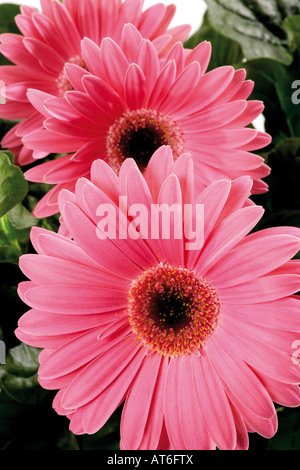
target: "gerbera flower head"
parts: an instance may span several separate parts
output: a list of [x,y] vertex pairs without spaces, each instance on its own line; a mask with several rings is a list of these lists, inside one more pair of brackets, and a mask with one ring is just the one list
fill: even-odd
[[22,120],[3,138],[2,147],[13,151],[17,162],[21,165],[29,164],[36,158],[43,158],[48,152],[33,152],[22,145],[22,137],[33,130],[42,126],[43,118],[30,103],[26,95],[28,88],[33,88],[42,93],[58,96],[64,96],[65,92],[73,88],[63,68],[68,63],[87,68],[81,52],[81,41],[85,36],[100,45],[102,38],[109,36],[119,43],[124,24],[129,23],[134,24],[142,36],[151,40],[160,56],[164,55],[176,42],[186,40],[191,26],[185,25],[169,28],[176,9],[174,5],[165,5],[158,3],[143,11],[144,0],[64,0],[41,0],[41,12],[27,6],[21,6],[21,14],[16,16],[16,23],[22,34],[2,33],[0,51],[15,65],[1,66],[0,75],[6,86],[6,103],[0,110],[2,119]]
[[244,176],[232,181],[225,179],[213,182],[195,196],[193,188],[193,159],[185,154],[174,159],[170,146],[163,146],[154,153],[143,174],[133,159],[126,159],[117,174],[101,159],[92,164],[91,179],[79,178],[74,193],[66,190],[60,193],[59,206],[69,236],[35,227],[32,232],[32,241],[37,253],[24,255],[20,261],[21,268],[29,280],[19,285],[19,295],[32,309],[21,317],[16,334],[21,341],[43,349],[40,355],[39,382],[46,389],[58,390],[53,403],[55,411],[70,418],[70,429],[77,434],[97,432],[122,402],[121,449],[248,449],[248,432],[257,432],[266,437],[273,436],[277,428],[277,416],[274,403],[292,407],[300,404],[299,382],[300,368],[293,355],[300,328],[299,305],[300,261],[292,259],[300,247],[300,232],[298,228],[280,227],[250,233],[264,213],[261,207],[247,203],[252,184],[251,177]]
[[82,56],[89,71],[71,64],[66,65],[65,72],[74,90],[66,93],[64,98],[48,98],[33,90],[28,93],[30,101],[45,117],[44,128],[33,132],[23,139],[26,146],[37,151],[69,154],[59,159],[37,166],[25,174],[30,181],[43,181],[56,185],[37,206],[34,214],[38,217],[46,216],[58,210],[57,195],[62,188],[73,188],[78,177],[89,176],[91,164],[96,158],[104,158],[117,172],[125,158],[134,158],[140,169],[145,169],[153,152],[163,145],[170,145],[176,157],[185,151],[191,153],[194,160],[197,187],[201,189],[212,181],[222,178],[232,179],[249,174],[254,182],[252,192],[257,193],[266,191],[267,185],[260,179],[270,173],[262,158],[251,152],[270,143],[270,135],[245,127],[262,112],[263,104],[257,101],[246,101],[253,88],[253,82],[245,80],[245,71],[226,66],[218,68],[206,73],[212,48],[208,42],[201,43],[194,50],[186,50],[181,43],[176,43],[165,58],[160,58],[152,42],[143,38],[138,30],[129,24],[123,27],[122,39],[119,45],[112,38],[105,38],[99,46],[89,39],[84,39],[82,43]]

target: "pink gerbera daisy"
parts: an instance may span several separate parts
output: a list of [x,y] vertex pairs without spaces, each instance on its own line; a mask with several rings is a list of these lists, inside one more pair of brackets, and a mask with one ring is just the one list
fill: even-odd
[[78,177],[89,176],[91,164],[96,158],[102,158],[117,172],[125,158],[134,158],[141,171],[145,168],[153,152],[162,145],[170,145],[176,157],[185,151],[191,153],[194,159],[196,182],[198,189],[219,178],[234,179],[243,175],[250,175],[254,182],[252,192],[259,193],[266,191],[268,187],[261,179],[270,173],[262,158],[250,152],[267,145],[270,141],[270,135],[246,127],[262,112],[263,104],[257,101],[246,101],[253,88],[253,82],[245,80],[245,70],[235,70],[229,66],[221,67],[206,73],[212,48],[208,42],[203,42],[193,50],[185,50],[181,43],[176,43],[164,59],[160,58],[152,42],[143,38],[134,25],[124,25],[120,46],[110,38],[105,38],[99,47],[89,39],[84,39],[82,45],[82,56],[89,72],[77,65],[67,64],[64,70],[73,90],[66,93],[64,98],[52,98],[33,90],[28,93],[31,103],[45,116],[44,127],[27,135],[23,140],[26,146],[37,151],[69,154],[60,158],[35,167],[26,173],[28,180],[56,185],[35,208],[35,215],[42,218],[58,211],[57,199],[59,191],[63,188],[73,189]]
[[[248,176],[231,181],[223,179],[210,184],[195,199],[193,188],[193,160],[185,154],[174,161],[169,147],[161,147],[153,156],[143,175],[132,159],[127,159],[120,168],[119,177],[102,159],[92,163],[91,180],[79,178],[74,193],[62,190],[59,207],[71,238],[39,228],[32,230],[32,242],[38,254],[25,254],[20,261],[21,269],[30,280],[20,284],[19,295],[32,309],[20,319],[16,335],[22,342],[44,349],[40,355],[39,382],[45,389],[58,389],[53,405],[56,411],[70,419],[70,429],[76,434],[95,433],[124,401],[121,423],[121,449],[248,449],[248,432],[257,432],[269,439],[277,430],[277,415],[273,402],[292,407],[300,405],[299,381],[300,367],[293,355],[295,341],[299,341],[300,324],[298,291],[300,286],[300,260],[290,260],[300,248],[300,229],[291,227],[273,228],[249,234],[261,217],[264,210],[260,206],[246,204],[252,182]],[[169,218],[170,237],[165,237],[157,218],[148,218],[146,223],[133,214],[133,208],[165,208],[178,207],[183,223],[175,225]],[[203,228],[200,248],[191,248],[190,228]],[[118,215],[110,220],[116,236],[109,236],[101,215],[112,210]],[[148,223],[158,236],[147,237]],[[184,236],[174,235],[180,224]],[[124,228],[130,236],[124,237]]]
[[28,100],[26,94],[28,88],[34,88],[42,92],[57,96],[61,96],[72,87],[64,70],[65,63],[86,67],[80,48],[82,38],[89,37],[99,45],[103,37],[110,36],[116,41],[120,41],[123,25],[129,22],[135,25],[143,37],[151,39],[160,56],[166,53],[176,41],[186,40],[191,26],[185,25],[168,29],[176,9],[174,5],[166,6],[159,3],[142,12],[144,0],[62,0],[41,0],[41,12],[27,6],[21,6],[21,14],[16,16],[16,23],[23,35],[2,33],[0,52],[16,65],[0,67],[0,75],[6,86],[6,103],[0,110],[2,119],[22,120],[3,138],[2,146],[14,152],[17,161],[21,166],[32,162],[33,158],[41,158],[48,154],[44,152],[33,152],[22,145],[22,137],[29,132],[42,126],[43,119]]

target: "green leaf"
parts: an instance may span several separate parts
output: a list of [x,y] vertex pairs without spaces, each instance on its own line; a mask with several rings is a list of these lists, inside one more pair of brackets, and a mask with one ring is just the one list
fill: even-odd
[[283,24],[287,35],[289,47],[292,52],[298,51],[299,57],[300,59],[300,15],[296,15],[294,16],[286,17],[284,20]]
[[[19,203],[12,209],[7,213],[8,218],[11,225],[14,230],[15,235],[19,243],[23,245],[27,245],[29,241],[31,228],[39,224],[39,220],[35,218],[23,204]],[[24,253],[27,246],[24,246]]]
[[268,443],[267,450],[300,450],[300,409],[291,409],[285,408],[278,412],[278,420],[279,424],[277,433],[275,435]]
[[199,30],[186,41],[185,46],[187,48],[193,49],[198,44],[204,41],[209,41],[212,46],[212,51],[211,58],[208,69],[209,70],[225,65],[233,65],[242,61],[243,57],[242,51],[240,45],[236,42],[225,36],[213,28],[210,23],[208,17],[208,12],[206,12],[204,16],[202,25]]
[[299,61],[296,57],[291,65],[287,67],[280,63],[271,59],[260,59],[248,61],[243,65],[247,71],[247,78],[253,80],[255,84],[251,98],[257,100],[262,100],[265,106],[264,115],[266,123],[266,131],[271,134],[274,146],[283,139],[287,138],[300,136],[300,123],[299,116],[300,106],[293,103],[292,96],[295,91],[292,87],[293,83],[299,78]]
[[5,152],[0,152],[0,217],[1,217],[13,208],[17,204],[23,200],[26,195],[28,191],[28,184],[21,169],[11,163],[11,155]]
[[41,388],[38,382],[37,376],[37,372],[39,365],[38,358],[40,351],[39,349],[21,343],[21,344],[8,350],[5,365],[0,366],[0,375],[2,388],[5,389],[6,393],[18,402],[26,404],[37,404],[43,402],[44,399],[48,392]]
[[20,32],[15,22],[15,16],[19,14],[20,12],[20,5],[11,4],[7,3],[8,4],[1,4],[0,7],[0,34],[9,32],[10,33],[16,33],[16,34],[20,33]]
[[4,390],[0,394],[0,450],[21,451],[42,450],[46,451],[75,450],[79,449],[76,437],[68,429],[68,420],[64,417],[58,416],[52,408],[52,397],[42,405],[27,405],[14,401]]
[[[0,142],[4,136],[13,126],[17,124],[18,121],[8,120],[0,119]],[[2,65],[1,62],[1,53],[0,56],[0,65]],[[6,149],[5,152],[5,153],[9,153]],[[0,102],[0,110],[2,105]],[[0,100],[2,98],[2,94],[1,96]],[[1,81],[1,76],[0,79]]]
[[80,442],[80,449],[85,451],[88,450],[120,450],[120,422],[121,418],[122,404],[112,415],[103,427],[93,435],[83,435]]
[[0,218],[0,263],[13,263],[18,264],[19,257],[23,254],[21,247],[16,236],[16,234],[8,218],[7,214],[6,214]]
[[279,6],[275,0],[246,1],[238,0],[206,0],[208,7],[208,16],[211,26],[217,31],[223,35],[240,44],[244,55],[247,60],[252,60],[262,58],[270,58],[287,65],[291,64],[293,59],[286,47],[286,41],[282,27],[281,29],[282,15]]
[[300,227],[300,195],[299,191],[300,171],[300,138],[289,138],[283,140],[278,144],[265,156],[268,163],[272,170],[269,176],[266,180],[269,186],[269,191],[265,195],[253,197],[255,202],[264,206],[266,210],[264,218],[262,220],[259,228],[266,228],[276,226],[295,226]]
[[[8,33],[21,34],[15,22],[15,16],[20,13],[20,5],[11,4],[7,3],[8,4],[0,4],[0,34],[4,33]],[[11,64],[9,60],[0,53],[0,65],[4,65]]]

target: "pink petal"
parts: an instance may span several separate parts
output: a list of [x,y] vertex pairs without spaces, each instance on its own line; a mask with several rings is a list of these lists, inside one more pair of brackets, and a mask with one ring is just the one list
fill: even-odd
[[[228,324],[220,324],[219,329],[214,333],[220,335],[222,344],[234,355],[239,358],[258,371],[276,380],[286,383],[299,383],[300,372],[298,365],[293,364],[290,354],[277,348],[271,347],[252,337],[242,336],[240,334],[236,334],[237,330]],[[234,335],[235,341],[231,341]]]
[[87,365],[74,379],[67,388],[62,398],[62,405],[64,408],[73,409],[81,406],[91,401],[103,392],[118,376],[127,366],[140,350],[137,346],[136,342],[130,337],[120,339],[119,342],[111,344],[111,347],[105,351],[94,360]]
[[154,46],[149,40],[143,39],[140,44],[137,51],[135,62],[142,70],[148,85],[148,89],[147,91],[149,95],[152,90],[149,85],[149,84],[153,85],[158,77],[160,71],[160,67],[158,55]]
[[235,357],[233,353],[225,346],[219,334],[217,339],[215,334],[215,342],[210,342],[207,346],[207,353],[214,365],[221,379],[236,397],[238,401],[242,402],[251,412],[265,419],[271,419],[275,413],[273,402],[258,378],[245,362]]
[[125,109],[124,105],[119,96],[112,88],[109,84],[102,80],[94,76],[85,76],[83,79],[83,84],[85,89],[91,98],[98,107],[105,113],[109,115],[114,117],[118,117],[123,113]]
[[133,62],[128,68],[127,73],[125,79],[125,100],[129,109],[136,109],[143,108],[145,105],[147,86],[145,75],[140,67]]
[[55,20],[57,32],[61,32],[61,36],[68,50],[71,57],[76,55],[80,50],[80,44],[81,38],[79,33],[73,21],[71,16],[68,11],[64,6],[64,5],[58,2],[52,2],[53,19]]
[[[161,359],[162,357],[158,354],[145,358],[129,390],[122,413],[121,428],[122,441],[125,447],[132,450],[138,448],[143,436],[147,421],[153,395],[160,367]],[[136,426],[133,428],[131,423],[136,423]]]
[[73,340],[68,342],[60,348],[53,352],[42,364],[39,370],[39,374],[42,379],[51,379],[64,376],[86,365],[88,366],[93,359],[100,357],[101,354],[104,354],[115,346],[122,342],[124,334],[124,327],[119,328],[116,324],[116,332],[108,338],[101,340],[99,336],[103,327],[94,328],[76,336]]
[[195,91],[187,101],[177,110],[176,115],[178,119],[202,110],[209,106],[227,87],[231,81],[234,73],[233,67],[224,66],[210,71],[199,78],[198,88],[194,88]]
[[121,43],[122,49],[124,53],[127,58],[129,63],[133,63],[135,61],[136,53],[139,45],[143,38],[139,31],[135,28],[133,24],[128,23],[123,26],[122,32]]
[[[19,264],[22,271],[27,277],[41,285],[47,285],[58,284],[67,285],[90,286],[92,281],[94,286],[110,288],[112,284],[117,284],[119,290],[123,289],[127,292],[131,286],[127,281],[123,281],[119,278],[114,277],[100,270],[74,262],[54,257],[42,255],[26,254],[21,257]],[[68,279],[66,279],[65,273],[68,272]]]
[[163,398],[165,390],[165,384],[169,361],[168,357],[162,357],[159,370],[156,381],[155,388],[153,393],[149,412],[147,421],[139,448],[140,450],[155,449],[159,447],[159,440],[164,428],[164,419],[162,407],[163,402]]
[[163,182],[169,175],[174,163],[172,151],[169,146],[161,146],[152,156],[146,168],[144,177],[147,182],[149,188],[152,195],[153,201],[156,202],[161,187]]
[[166,10],[166,6],[161,3],[159,3],[150,7],[142,13],[140,20],[139,26],[139,30],[142,36],[151,39],[157,27],[158,22],[161,22],[164,17]]
[[84,92],[85,90],[82,83],[82,78],[85,76],[92,76],[91,72],[90,72],[75,64],[67,63],[66,63],[64,69],[67,77],[70,83],[74,90],[81,92]]
[[279,275],[267,275],[247,282],[247,283],[226,288],[218,287],[218,293],[221,300],[227,303],[253,304],[259,302],[267,302],[291,295],[299,291],[300,287],[300,275],[288,274]]
[[204,426],[202,413],[198,405],[198,398],[196,392],[196,386],[192,371],[191,357],[183,357],[177,358],[171,358],[167,377],[164,401],[164,406],[166,426],[169,438],[174,449],[188,450],[188,449],[211,450],[214,448],[214,443]]
[[109,386],[105,389],[93,400],[85,406],[82,422],[83,427],[86,433],[92,434],[98,431],[104,425],[111,415],[121,403],[124,399],[127,393],[128,389],[140,367],[145,356],[145,351],[141,348],[138,352]]
[[[159,193],[157,201],[158,207],[166,208],[166,213],[162,212],[160,227],[159,226],[160,232],[159,239],[161,243],[161,246],[167,260],[178,265],[184,265],[184,259],[183,228],[183,219],[182,196],[180,184],[176,175],[171,174],[164,182]],[[171,215],[174,207],[173,216]]]
[[66,138],[66,136],[53,133],[45,129],[41,129],[31,133],[27,135],[23,138],[23,143],[28,147],[34,150],[38,150],[45,151],[49,153],[66,153],[75,152],[81,146],[83,142],[81,139],[77,139],[75,136],[71,138]]
[[[250,240],[247,244],[247,236],[241,245],[236,247],[223,257],[221,262],[214,265],[206,274],[207,279],[214,279],[214,285],[224,288],[247,282],[255,278],[263,275],[271,271],[290,259],[300,250],[300,239],[287,235],[273,235],[262,239]],[[245,272],[245,261],[247,264],[247,269]]]
[[160,104],[171,88],[175,80],[176,74],[176,66],[175,61],[168,62],[163,68],[158,76],[154,88],[153,86],[152,92],[149,98],[148,103],[149,108],[154,108],[158,109]]
[[198,62],[194,62],[186,68],[176,79],[174,83],[161,102],[159,106],[158,110],[166,114],[173,114],[176,118],[176,110],[182,106],[189,98],[195,89],[198,85],[199,80],[200,76],[200,67]]
[[221,450],[231,450],[235,448],[236,444],[236,433],[235,424],[230,405],[222,382],[209,358],[205,356],[198,358],[193,358],[192,364],[193,366],[193,374],[197,396],[197,401],[202,413],[204,423],[212,439]]
[[239,210],[230,215],[219,224],[211,234],[210,238],[204,248],[197,263],[197,269],[204,274],[222,257],[250,232],[263,215],[263,209],[258,206],[250,206]]
[[[136,231],[133,223],[129,223],[127,213],[124,214],[120,209],[120,204],[114,206],[113,202],[101,191],[87,180],[82,179],[77,181],[76,193],[78,196],[78,202],[81,207],[91,219],[96,219],[98,208],[102,205],[108,204],[110,208],[114,210],[115,217],[110,218],[110,228],[113,229],[114,235],[113,237],[108,236],[109,241],[125,256],[137,265],[145,269],[158,261],[152,251],[140,236],[139,232]],[[128,212],[131,210],[129,205]]]
[[[258,326],[264,326],[273,329],[285,331],[300,331],[299,304],[299,298],[288,297],[286,298],[278,299],[273,301],[261,303],[245,304],[241,305],[237,304],[232,304],[226,307],[226,311],[229,315],[251,324],[254,324]],[[284,312],[284,325],[282,321],[282,312]]]
[[300,390],[299,385],[293,385],[283,383],[275,380],[262,374],[256,373],[260,380],[263,384],[270,395],[272,400],[276,403],[286,407],[298,407],[300,403]]
[[117,289],[110,288],[85,287],[53,285],[42,285],[28,290],[23,297],[25,302],[30,306],[37,309],[62,314],[92,314],[113,311],[126,307],[127,303],[127,294]]
[[123,97],[124,81],[129,64],[124,54],[118,45],[110,38],[106,37],[102,42],[101,47],[101,54],[103,69],[106,75],[108,82],[121,98]]
[[191,133],[195,133],[195,129],[199,128],[201,132],[211,131],[215,129],[222,128],[227,125],[231,123],[234,119],[242,114],[246,107],[246,103],[243,101],[236,101],[217,106],[201,112],[195,113],[190,116],[186,116],[178,120],[178,123],[180,127],[185,134]]
[[97,237],[96,225],[76,206],[71,203],[66,203],[62,209],[62,213],[63,219],[76,242],[81,246],[84,251],[102,266],[109,271],[126,279],[133,279],[139,275],[142,269],[138,266],[108,238],[101,240]]
[[[230,182],[227,180],[219,180],[212,183],[202,191],[196,199],[195,204],[204,205],[204,221],[203,228],[204,242],[208,238],[216,223],[219,218],[230,192],[231,186]],[[200,254],[198,250],[190,250],[187,254],[186,265],[191,268],[194,268]]]
[[38,58],[41,65],[44,69],[50,73],[58,75],[63,68],[65,62],[64,58],[57,53],[53,48],[49,46],[45,43],[34,38],[24,38],[24,44],[26,48],[33,56]]
[[108,164],[102,160],[98,159],[98,160],[94,161],[91,167],[91,180],[93,184],[94,184],[102,191],[117,205],[119,201],[119,180],[116,174]]
[[191,50],[188,55],[185,62],[186,66],[190,64],[190,63],[194,61],[198,61],[200,63],[201,67],[201,76],[202,74],[203,76],[206,71],[210,61],[211,57],[211,43],[206,41],[203,41]]
[[32,309],[20,317],[18,324],[19,328],[25,333],[35,336],[56,336],[58,331],[62,334],[80,333],[93,328],[98,327],[103,324],[111,322],[116,319],[115,313],[107,315],[106,314],[92,315],[61,315]]
[[156,234],[158,230],[155,219],[152,219],[151,214],[151,210],[154,203],[148,186],[139,170],[137,168],[133,168],[128,173],[126,181],[126,191],[128,206],[130,208],[139,207],[134,204],[141,205],[146,212],[146,220],[140,224],[139,231],[140,236],[152,252],[157,261],[158,262],[164,260],[164,256],[161,248],[160,241],[152,236],[153,230]]

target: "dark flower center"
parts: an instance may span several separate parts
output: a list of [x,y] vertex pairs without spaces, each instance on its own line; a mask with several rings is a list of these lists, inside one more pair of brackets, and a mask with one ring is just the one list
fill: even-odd
[[184,151],[182,135],[180,130],[174,121],[169,116],[165,116],[153,110],[141,109],[140,110],[128,111],[110,127],[107,137],[107,144],[108,162],[115,171],[118,172],[123,161],[127,158],[133,158],[142,172],[145,169],[154,152],[163,145],[168,145],[172,148],[174,156],[179,156]]
[[158,266],[145,271],[140,277],[133,282],[129,294],[129,322],[139,341],[150,350],[173,357],[192,354],[200,351],[207,338],[212,334],[216,327],[220,310],[220,304],[216,292],[205,279],[198,276],[196,272],[183,267],[172,266],[167,263],[160,263]]

